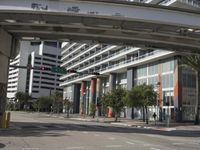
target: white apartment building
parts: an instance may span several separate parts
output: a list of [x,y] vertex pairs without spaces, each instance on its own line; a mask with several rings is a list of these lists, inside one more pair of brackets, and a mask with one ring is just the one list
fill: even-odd
[[[15,68],[9,68],[8,85],[7,91],[7,95],[8,99],[13,100],[14,100],[16,92],[20,91],[29,93],[29,94],[33,98],[37,98],[41,96],[47,96],[54,93],[56,91],[60,91],[61,93],[63,88],[59,87],[59,82],[60,84],[59,78],[61,75],[57,73],[53,73],[49,71],[43,70],[31,70]],[[10,61],[10,65],[16,65],[23,66],[30,65],[30,63],[32,67],[39,67],[37,68],[43,67],[50,68],[55,66],[59,66],[61,64],[60,57],[61,59],[60,53],[61,55],[60,43],[58,42],[47,41],[41,42],[34,42],[22,41],[20,44],[20,51],[16,58]]]
[[[189,69],[181,68],[179,59],[181,56],[177,53],[169,51],[150,48],[142,48],[136,47],[101,44],[93,44],[66,42],[62,44],[61,58],[62,62],[61,67],[65,67],[67,70],[72,69],[82,73],[79,74],[69,73],[59,78],[64,81],[59,85],[64,88],[64,97],[67,97],[74,102],[74,113],[80,113],[89,114],[89,108],[92,101],[96,103],[98,99],[101,99],[102,94],[112,90],[113,88],[120,87],[130,89],[135,85],[145,83],[154,85],[156,90],[159,92],[159,100],[158,104],[159,110],[150,110],[150,112],[156,111],[157,115],[161,118],[165,120],[168,107],[170,110],[169,114],[170,114],[172,120],[176,121],[189,120],[194,120],[194,114],[196,95],[196,77],[194,72]],[[184,0],[140,0],[140,2],[156,4],[193,9],[199,9],[198,1]],[[121,115],[125,117],[141,118],[142,114],[141,110],[127,108],[127,110]],[[91,75],[92,72],[99,72],[100,76]],[[81,110],[82,106],[85,107]],[[157,85],[159,82],[159,88]]]

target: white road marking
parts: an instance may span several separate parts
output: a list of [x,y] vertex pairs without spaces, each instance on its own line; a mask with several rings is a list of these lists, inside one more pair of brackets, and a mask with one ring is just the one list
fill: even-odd
[[127,141],[126,143],[129,144],[134,145],[135,143]]
[[122,145],[107,145],[104,147],[109,148],[113,148],[122,147]]
[[84,149],[84,147],[68,147],[65,149]]
[[111,137],[110,137],[107,139],[114,140],[117,138]]
[[39,148],[22,148],[22,150],[39,150]]
[[101,136],[99,134],[95,134],[95,136]]
[[152,144],[143,144],[143,146],[150,146]]
[[149,148],[152,150],[159,150],[161,149],[155,148]]
[[88,134],[88,132],[84,131],[81,133]]
[[174,145],[184,145],[184,143],[171,143]]

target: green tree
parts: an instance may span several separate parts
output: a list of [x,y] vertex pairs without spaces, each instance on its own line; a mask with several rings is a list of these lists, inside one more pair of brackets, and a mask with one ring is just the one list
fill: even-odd
[[181,60],[183,64],[184,64],[190,67],[196,72],[197,76],[196,84],[197,86],[198,98],[196,99],[195,108],[195,119],[194,124],[197,125],[200,123],[199,119],[200,109],[200,55],[198,54],[192,54],[194,55],[190,54],[192,55],[183,56]]
[[109,101],[110,93],[108,92],[109,93],[104,93],[102,97],[100,102],[102,107],[102,111],[105,116],[107,114],[107,110],[109,106]]
[[63,101],[63,105],[65,109],[67,112],[67,118],[69,118],[69,114],[70,110],[73,106],[73,102],[71,101],[67,98],[66,97]]
[[144,120],[146,118],[146,121],[147,125],[148,123],[148,106],[151,106],[156,105],[157,95],[157,94],[154,90],[153,86],[151,85],[141,84],[143,85],[138,85],[134,86],[131,90],[127,92],[125,99],[125,102],[127,106],[132,107],[143,107],[143,113],[145,108],[145,112],[146,110],[146,116],[145,118],[145,115],[143,115]]
[[95,103],[92,101],[90,104],[90,114],[92,117],[93,119],[95,117],[96,107]]
[[24,109],[24,106],[27,105],[28,105],[28,100],[31,98],[29,94],[27,93],[21,92],[17,92],[15,95],[15,97],[18,101],[20,106],[20,108]]
[[58,113],[62,110],[63,106],[63,94],[59,92],[55,92],[53,96],[52,95],[53,103],[52,109],[53,107],[53,112],[57,112]]
[[38,110],[41,111],[39,110],[43,111],[47,111],[45,112],[49,111],[51,106],[52,106],[52,102],[53,102],[52,98],[48,96],[42,96],[44,97],[39,97],[37,101],[38,101],[37,104],[38,102],[37,106],[38,104]]
[[38,102],[40,101],[36,100],[32,103],[32,107],[33,107],[35,111],[39,111],[39,106]]
[[112,107],[113,110],[115,115],[115,121],[117,121],[119,114],[123,109],[125,105],[124,100],[124,98],[126,94],[126,90],[122,88],[118,88],[111,91],[111,92],[106,94],[106,98],[107,106]]

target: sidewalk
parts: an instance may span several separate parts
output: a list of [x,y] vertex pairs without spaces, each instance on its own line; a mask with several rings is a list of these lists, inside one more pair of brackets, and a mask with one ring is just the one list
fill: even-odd
[[117,126],[121,126],[132,127],[150,129],[156,130],[171,131],[175,130],[184,131],[200,131],[200,125],[194,125],[194,123],[192,122],[181,123],[177,123],[171,122],[169,126],[168,128],[165,121],[161,122],[157,121],[155,124],[155,121],[149,121],[149,124],[147,124],[141,120],[133,120],[125,118],[118,118],[118,122],[114,122],[114,118],[107,118],[103,117],[93,118],[90,116],[81,116],[78,114],[70,114],[70,118],[67,118],[66,114],[50,114],[47,116],[53,117],[66,118],[66,119],[82,121],[94,122],[107,123]]

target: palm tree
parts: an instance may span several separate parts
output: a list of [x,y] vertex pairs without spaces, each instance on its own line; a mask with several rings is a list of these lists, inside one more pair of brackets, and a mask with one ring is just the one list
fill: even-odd
[[196,99],[195,108],[195,120],[194,124],[197,125],[199,124],[199,120],[200,108],[199,103],[200,105],[200,55],[196,54],[195,55],[191,55],[183,56],[181,60],[182,62],[188,66],[192,67],[192,69],[196,72],[197,76],[197,81],[196,79],[197,85],[198,98]]

